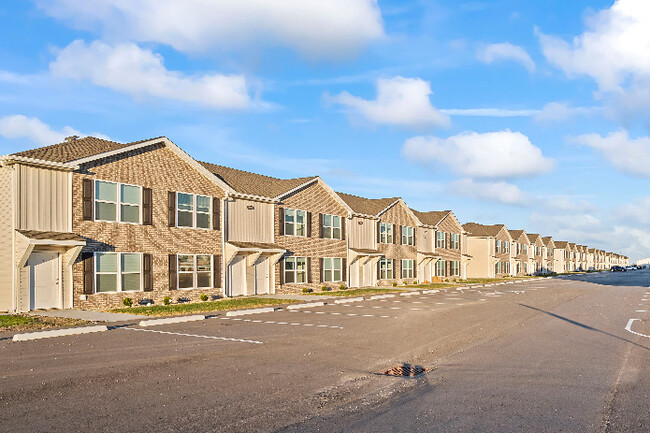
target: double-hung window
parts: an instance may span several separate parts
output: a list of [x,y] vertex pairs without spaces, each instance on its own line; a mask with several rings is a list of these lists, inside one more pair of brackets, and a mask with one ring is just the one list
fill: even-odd
[[303,210],[289,209],[284,209],[284,234],[289,236],[293,236],[306,237],[307,233],[307,212]]
[[412,246],[415,245],[415,231],[414,227],[408,226],[402,226],[401,241],[402,245],[408,245]]
[[504,241],[503,243],[504,247],[504,253],[509,253],[510,251],[510,243],[508,241]]
[[394,278],[393,273],[393,259],[382,258],[379,263],[380,268],[380,273],[379,278],[382,279],[392,279]]
[[389,244],[393,243],[394,229],[394,228],[393,224],[389,223],[380,223],[380,243]]
[[178,289],[207,288],[212,287],[212,256],[203,254],[180,254],[177,256],[178,264]]
[[100,221],[135,223],[141,223],[141,205],[142,189],[138,186],[106,181],[95,180],[95,220]]
[[342,220],[341,216],[326,214],[322,214],[322,237],[328,239],[340,239],[342,238],[341,234]]
[[495,245],[495,251],[496,253],[500,253],[501,251],[501,242],[500,240],[496,240]]
[[140,291],[142,284],[142,255],[138,253],[121,253],[109,252],[101,253],[99,252],[94,254],[95,272],[95,288],[97,293],[110,292],[119,292]]
[[436,232],[436,248],[446,248],[445,233],[443,232]]
[[504,263],[504,273],[509,274],[510,274],[510,263],[511,262],[507,261],[505,262]]
[[502,273],[502,261],[501,263],[500,261],[495,264],[495,274],[499,274]]
[[460,262],[458,261],[451,261],[451,276],[460,276]]
[[450,248],[453,249],[460,249],[460,234],[455,233],[451,233],[450,236]]
[[211,208],[212,202],[211,197],[187,193],[176,192],[177,210],[177,227],[201,228],[208,229],[211,227]]
[[338,282],[342,281],[342,258],[323,258],[323,268],[322,272],[323,278],[323,282]]
[[446,275],[446,261],[442,260],[438,260],[436,263],[436,276],[441,277],[445,277]]
[[410,279],[414,278],[414,260],[412,259],[402,259],[401,264],[401,278],[404,279]]
[[285,257],[284,272],[284,282],[288,284],[295,283],[307,283],[307,257]]

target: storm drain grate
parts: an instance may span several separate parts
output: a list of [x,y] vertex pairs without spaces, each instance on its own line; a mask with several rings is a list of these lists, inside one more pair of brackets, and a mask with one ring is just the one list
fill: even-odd
[[429,369],[418,365],[414,366],[409,364],[404,364],[396,366],[389,368],[389,369],[379,373],[379,374],[383,375],[399,377],[415,377],[425,373],[429,371]]

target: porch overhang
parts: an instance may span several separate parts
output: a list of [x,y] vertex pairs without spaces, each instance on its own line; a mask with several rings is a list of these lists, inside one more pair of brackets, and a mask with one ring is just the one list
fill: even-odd
[[72,250],[73,254],[69,254],[69,262],[74,262],[81,250],[86,244],[86,239],[73,233],[29,230],[16,230],[17,237],[16,242],[16,264],[20,267],[24,266],[35,247],[53,247],[68,250]]
[[228,266],[237,254],[245,254],[247,257],[247,263],[250,267],[262,254],[270,257],[272,265],[275,265],[287,250],[276,244],[268,243],[247,242],[235,241],[225,242],[224,257],[224,266]]
[[367,249],[350,249],[348,257],[349,257],[350,264],[362,258],[371,259],[375,258],[378,259],[385,255],[377,250]]
[[441,259],[442,257],[432,252],[424,252],[418,251],[417,254],[417,264],[419,265],[425,262],[426,261],[430,261],[434,263]]

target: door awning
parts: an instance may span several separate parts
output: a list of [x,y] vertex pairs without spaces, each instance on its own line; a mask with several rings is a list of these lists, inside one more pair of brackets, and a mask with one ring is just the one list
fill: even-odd
[[249,265],[257,260],[262,254],[271,256],[274,265],[287,250],[279,245],[272,243],[247,242],[241,241],[229,241],[225,243],[224,260],[226,266],[230,264],[236,255],[244,253],[248,256]]
[[70,246],[82,246],[86,245],[86,240],[81,236],[71,233],[46,231],[24,230],[15,230],[18,233],[28,240],[30,244],[41,245]]

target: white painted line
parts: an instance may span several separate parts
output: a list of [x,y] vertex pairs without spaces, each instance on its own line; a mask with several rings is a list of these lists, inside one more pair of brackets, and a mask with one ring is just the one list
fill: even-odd
[[61,329],[28,333],[15,334],[12,339],[14,341],[28,341],[63,336],[78,335],[106,331],[109,329],[104,325],[93,326],[72,328]]
[[148,326],[155,326],[167,324],[171,324],[188,322],[205,320],[205,315],[194,315],[190,316],[173,317],[158,319],[152,319],[144,320],[140,321],[139,326],[147,327]]
[[[325,314],[344,316],[368,317],[370,317],[390,318],[391,316],[382,315],[364,314],[349,313],[333,312],[330,312]],[[292,313],[305,313],[309,314],[314,312],[308,311],[292,311]]]
[[393,294],[387,294],[385,295],[374,295],[370,297],[371,300],[380,299],[392,298],[396,296]]
[[650,335],[647,335],[633,331],[632,331],[631,327],[634,321],[639,320],[641,319],[629,319],[629,320],[625,328],[628,332],[633,333],[633,334],[648,338],[650,338]]
[[650,312],[650,310],[636,310],[635,312],[639,313],[643,313]]
[[437,302],[436,305],[444,305],[447,303],[441,302]]
[[306,308],[318,307],[326,305],[326,303],[324,302],[312,302],[310,303],[301,304],[297,304],[286,306],[287,310],[292,310]]
[[266,308],[240,310],[230,311],[226,313],[226,316],[229,317],[244,315],[251,314],[255,314],[273,312],[276,310],[272,307],[268,307]]
[[256,344],[263,344],[263,342],[254,340],[240,339],[227,337],[211,336],[199,335],[191,334],[179,333],[164,331],[150,329],[128,328],[118,328],[120,329],[136,331],[150,332],[171,335],[183,336],[199,338],[210,339],[225,341],[242,342]]
[[346,303],[353,302],[359,302],[364,300],[364,298],[362,297],[358,297],[356,298],[338,299],[333,302],[336,304]]
[[[332,329],[344,329],[340,326],[330,325],[325,325],[309,324],[294,322],[267,321],[254,321],[250,319],[236,318],[222,317],[219,319],[225,320],[240,321],[253,323],[252,322],[258,323],[279,325],[294,326],[319,327],[327,328]],[[291,311],[297,313],[310,313],[312,312],[306,311]]]

